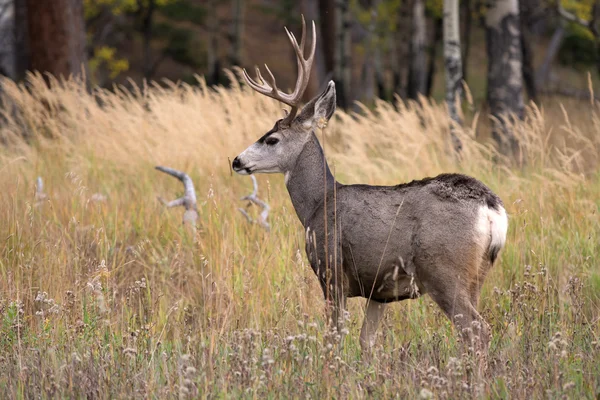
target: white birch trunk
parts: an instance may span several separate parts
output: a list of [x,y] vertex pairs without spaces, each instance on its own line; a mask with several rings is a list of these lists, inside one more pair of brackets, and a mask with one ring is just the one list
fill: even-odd
[[[450,117],[458,125],[463,124],[459,113],[462,90],[462,63],[460,43],[459,10],[459,4],[458,0],[444,0],[443,42],[444,44],[444,58],[446,85],[446,100]],[[456,135],[454,129],[451,129],[451,134],[453,145],[456,151],[460,152],[462,145],[459,138]]]
[[519,16],[519,7],[518,0],[494,0],[490,2],[486,18],[487,47],[488,59],[488,83],[487,98],[493,120],[493,128],[492,133],[502,153],[509,156],[517,156],[518,144],[510,128],[510,121],[523,118],[524,109],[523,94],[522,55]]

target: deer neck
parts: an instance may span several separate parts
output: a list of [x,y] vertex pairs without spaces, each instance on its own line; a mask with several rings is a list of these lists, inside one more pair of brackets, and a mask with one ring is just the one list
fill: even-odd
[[309,219],[323,202],[328,193],[333,192],[336,182],[328,166],[323,150],[314,132],[304,146],[293,168],[285,173],[285,179],[286,185],[296,212],[304,227]]

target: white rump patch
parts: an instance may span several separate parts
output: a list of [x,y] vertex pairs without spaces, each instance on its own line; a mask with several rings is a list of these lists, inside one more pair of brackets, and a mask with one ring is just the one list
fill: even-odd
[[505,209],[501,205],[499,210],[491,209],[486,206],[481,206],[479,210],[479,216],[477,226],[476,226],[478,238],[484,238],[488,239],[482,244],[483,247],[488,249],[488,253],[492,255],[492,259],[495,259],[495,256],[505,245],[508,226],[508,218]]

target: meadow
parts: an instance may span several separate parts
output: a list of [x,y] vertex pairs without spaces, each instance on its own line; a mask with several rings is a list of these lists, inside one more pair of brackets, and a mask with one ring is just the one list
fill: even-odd
[[[548,101],[541,107],[529,106],[526,119],[513,127],[521,142],[522,162],[512,163],[496,152],[489,138],[487,116],[468,111],[466,127],[459,132],[465,149],[459,159],[451,153],[448,132],[449,122],[444,106],[428,101],[397,106],[381,101],[355,115],[339,111],[319,137],[337,179],[344,183],[394,184],[446,172],[461,172],[480,178],[502,198],[510,218],[507,244],[484,286],[479,309],[493,330],[488,367],[484,375],[475,373],[473,358],[463,351],[453,327],[429,297],[393,304],[379,329],[372,362],[362,362],[358,337],[364,311],[364,299],[349,299],[348,335],[342,338],[327,327],[321,290],[304,256],[304,233],[292,207],[281,175],[258,175],[259,196],[270,204],[270,231],[247,221],[237,208],[247,206],[240,198],[253,190],[250,178],[232,174],[229,161],[268,130],[282,113],[280,105],[243,87],[208,89],[199,77],[200,86],[152,84],[129,91],[119,87],[89,93],[75,80],[47,87],[40,75],[30,75],[28,87],[4,80],[0,137],[0,398],[551,398],[594,399],[600,393],[600,107],[591,101]],[[200,216],[196,233],[181,224],[182,208],[166,209],[156,196],[172,199],[182,194],[182,183],[153,169],[158,164],[186,171],[195,182]],[[44,195],[36,194],[36,177],[44,179]],[[261,210],[248,206],[248,213],[255,218]]]

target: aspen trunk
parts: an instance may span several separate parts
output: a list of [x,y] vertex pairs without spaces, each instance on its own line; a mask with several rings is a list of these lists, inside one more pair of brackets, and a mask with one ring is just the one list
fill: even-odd
[[425,5],[423,0],[413,0],[412,9],[412,20],[410,58],[410,64],[408,88],[408,98],[416,99],[421,95],[425,95],[427,90],[426,52],[425,54],[426,38],[427,38],[426,31]]
[[517,156],[518,144],[509,124],[514,118],[521,119],[524,113],[523,95],[522,56],[518,0],[492,0],[486,18],[487,47],[488,61],[488,80],[487,99],[493,119],[492,134],[503,154],[511,156]]
[[[462,64],[460,42],[459,11],[459,5],[458,0],[444,0],[444,24],[443,29],[445,77],[446,79],[446,100],[450,117],[457,125],[463,124],[459,113],[462,91]],[[455,130],[451,128],[451,136],[454,149],[459,153],[463,145],[456,135]]]
[[29,55],[29,65],[31,69],[50,73],[57,77],[81,76],[85,72],[86,64],[85,44],[86,46],[85,26],[82,0],[27,0],[27,20]]

